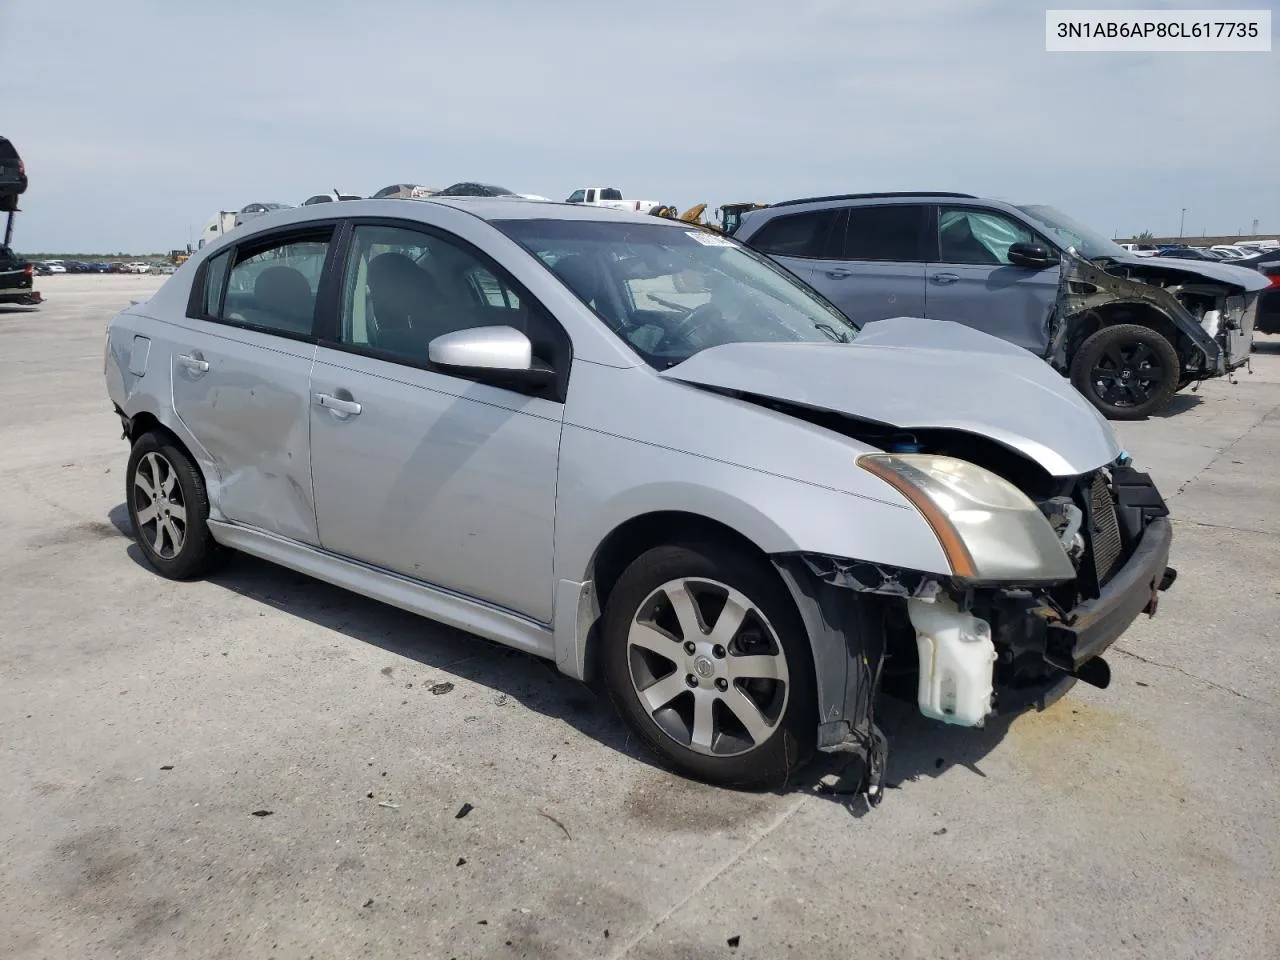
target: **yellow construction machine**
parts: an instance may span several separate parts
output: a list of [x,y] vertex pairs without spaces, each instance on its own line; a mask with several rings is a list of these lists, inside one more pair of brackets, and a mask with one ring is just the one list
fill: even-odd
[[709,204],[699,203],[679,215],[673,207],[665,207],[654,211],[654,215],[680,220],[695,226],[727,234],[733,234],[740,224],[742,216],[747,212],[769,206],[769,204],[757,202],[735,202],[721,205],[715,212],[719,217],[718,221],[703,219]]

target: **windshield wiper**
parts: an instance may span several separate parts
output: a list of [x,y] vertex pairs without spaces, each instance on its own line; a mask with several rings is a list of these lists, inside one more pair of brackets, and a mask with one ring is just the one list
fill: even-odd
[[839,343],[849,343],[850,341],[848,334],[841,333],[829,324],[820,322],[813,324],[815,328],[822,332],[832,340]]

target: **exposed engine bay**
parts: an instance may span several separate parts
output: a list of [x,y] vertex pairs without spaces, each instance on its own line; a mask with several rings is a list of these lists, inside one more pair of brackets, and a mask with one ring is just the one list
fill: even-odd
[[1050,324],[1050,343],[1045,358],[1064,374],[1081,342],[1105,325],[1130,322],[1155,327],[1176,347],[1181,363],[1181,383],[1225,375],[1248,362],[1257,305],[1257,294],[1239,285],[1197,274],[1186,265],[1145,261],[1136,263],[1102,260],[1092,262],[1070,253],[1064,255],[1059,297]]

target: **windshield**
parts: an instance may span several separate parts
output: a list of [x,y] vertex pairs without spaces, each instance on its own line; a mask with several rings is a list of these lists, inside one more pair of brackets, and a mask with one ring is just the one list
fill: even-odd
[[732,342],[783,341],[851,342],[857,331],[838,310],[786,272],[732,240],[709,231],[656,224],[582,220],[529,220],[494,221],[494,225],[537,257],[649,364],[664,370],[709,347]]
[[1065,248],[1070,247],[1086,259],[1128,256],[1128,252],[1118,244],[1048,205],[1020,205],[1016,207]]

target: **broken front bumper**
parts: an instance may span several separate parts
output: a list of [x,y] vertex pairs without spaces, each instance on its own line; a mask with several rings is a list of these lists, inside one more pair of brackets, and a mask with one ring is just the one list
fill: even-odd
[[1171,585],[1177,573],[1167,565],[1172,537],[1172,526],[1168,518],[1158,518],[1149,523],[1129,560],[1102,589],[1098,598],[1081,604],[1061,620],[1055,613],[1047,624],[1046,660],[1062,669],[1074,673],[1113,644],[1140,614],[1154,615],[1158,607],[1159,593]]
[[1016,596],[1014,592],[993,599],[988,610],[997,644],[1007,662],[1002,679],[997,669],[994,704],[996,714],[1016,713],[1031,707],[1042,710],[1063,695],[1078,679],[1103,688],[1109,684],[1110,670],[1100,656],[1120,638],[1140,614],[1156,615],[1160,593],[1172,586],[1177,574],[1168,564],[1173,528],[1167,516],[1150,519],[1124,565],[1102,586],[1098,596],[1066,611]]

